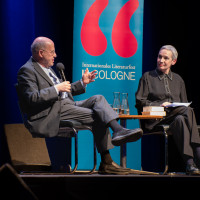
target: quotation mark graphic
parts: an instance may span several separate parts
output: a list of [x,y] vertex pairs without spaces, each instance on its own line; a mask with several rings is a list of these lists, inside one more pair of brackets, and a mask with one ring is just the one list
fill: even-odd
[[113,47],[115,51],[119,56],[127,58],[132,56],[136,53],[137,49],[137,41],[135,37],[131,31],[129,25],[130,20],[133,14],[136,10],[138,8],[139,4],[138,0],[129,0],[121,9],[118,14],[115,20],[112,31],[112,41]]
[[[139,0],[129,0],[120,10],[114,22],[112,30],[112,44],[115,52],[120,56],[126,58],[133,56],[136,53],[138,45],[137,46],[137,41],[130,29],[129,23],[132,16],[137,9],[139,5]],[[89,54],[93,56],[97,56],[102,55],[105,51],[107,47],[107,41],[105,36],[101,30],[99,26],[99,19],[102,13],[108,4],[108,0],[96,0],[89,9],[84,18],[81,29],[81,39],[82,45],[85,51]]]
[[99,19],[103,11],[107,6],[108,4],[108,0],[96,0],[92,5],[86,14],[82,24],[81,31],[81,39],[82,45],[86,52],[91,55],[94,56],[98,56],[104,53],[107,47],[107,41],[105,36],[101,30],[99,26]]

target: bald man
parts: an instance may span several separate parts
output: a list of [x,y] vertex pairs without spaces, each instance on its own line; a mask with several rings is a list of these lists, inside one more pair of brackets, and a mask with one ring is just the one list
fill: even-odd
[[[27,116],[27,121],[24,123],[33,136],[53,137],[58,135],[60,121],[70,119],[76,120],[86,125],[90,125],[92,127],[94,136],[98,151],[101,155],[101,163],[99,169],[99,173],[110,174],[129,174],[130,170],[121,167],[114,163],[110,156],[109,149],[113,148],[113,145],[118,146],[128,142],[136,141],[141,138],[143,132],[140,128],[136,129],[124,129],[117,121],[118,116],[109,105],[105,98],[101,95],[96,95],[82,101],[74,101],[73,95],[78,95],[85,92],[86,85],[94,81],[96,75],[96,71],[89,72],[87,68],[83,75],[82,79],[74,83],[67,81],[62,82],[56,75],[56,73],[50,68],[54,65],[54,61],[57,56],[55,50],[54,42],[50,39],[45,37],[38,37],[33,42],[31,46],[32,56],[26,64],[25,64],[19,69],[17,77],[20,94],[20,102],[24,105]],[[113,130],[113,137],[111,138],[108,126]]]

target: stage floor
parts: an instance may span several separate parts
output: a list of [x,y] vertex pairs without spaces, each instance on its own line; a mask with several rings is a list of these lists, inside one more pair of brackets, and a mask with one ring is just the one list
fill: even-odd
[[178,195],[195,194],[195,191],[199,191],[200,181],[200,176],[191,176],[181,173],[165,175],[137,175],[133,174],[129,175],[100,175],[97,173],[89,175],[81,174],[67,175],[69,174],[55,173],[46,174],[23,174],[19,175],[29,187],[36,196],[40,199],[53,199],[57,200],[64,199],[100,199],[102,198],[107,199],[111,198],[120,199],[127,199],[148,197],[152,197],[158,199],[162,198],[171,197],[170,198],[176,194]]

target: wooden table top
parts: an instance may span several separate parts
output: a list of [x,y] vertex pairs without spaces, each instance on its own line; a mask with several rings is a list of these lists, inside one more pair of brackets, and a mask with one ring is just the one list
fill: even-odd
[[119,115],[119,119],[162,119],[163,117],[164,116],[152,115]]

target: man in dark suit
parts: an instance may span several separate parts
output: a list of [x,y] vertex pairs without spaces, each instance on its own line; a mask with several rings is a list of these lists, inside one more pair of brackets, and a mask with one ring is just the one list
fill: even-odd
[[[38,37],[33,42],[31,46],[32,56],[27,63],[22,66],[18,72],[18,90],[20,94],[19,99],[23,105],[27,118],[25,125],[34,136],[52,137],[58,134],[60,120],[69,119],[73,119],[85,124],[92,126],[94,136],[98,151],[101,155],[101,163],[99,169],[99,173],[128,174],[130,170],[121,167],[114,163],[109,153],[109,149],[113,148],[113,145],[118,146],[128,142],[132,142],[141,138],[143,132],[140,128],[131,130],[132,129],[125,129],[121,126],[120,126],[116,120],[118,116],[109,105],[105,98],[101,95],[96,95],[82,101],[74,101],[72,95],[78,95],[85,92],[86,85],[94,81],[96,75],[96,71],[89,72],[87,68],[83,75],[82,79],[74,83],[70,83],[69,81],[62,81],[58,79],[55,73],[51,68],[54,64],[54,60],[57,56],[55,50],[54,42],[48,38],[44,37]],[[110,127],[113,131],[113,137],[111,139],[108,127]]]

